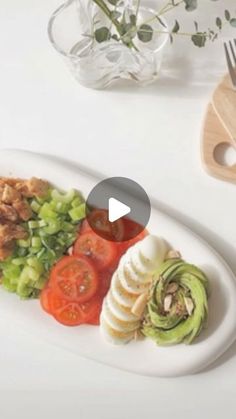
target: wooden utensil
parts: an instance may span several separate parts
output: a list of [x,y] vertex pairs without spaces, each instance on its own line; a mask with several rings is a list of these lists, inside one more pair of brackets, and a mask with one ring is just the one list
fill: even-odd
[[222,81],[214,92],[212,101],[215,111],[225,128],[231,138],[236,140],[236,91],[233,89],[231,80],[228,74]]
[[216,161],[216,150],[219,145],[226,144],[232,146],[236,149],[236,93],[233,91],[229,75],[227,75],[217,87],[212,98],[212,102],[208,106],[204,123],[203,128],[201,152],[203,165],[207,172],[211,175],[220,179],[236,183],[236,164],[229,166],[225,166]]

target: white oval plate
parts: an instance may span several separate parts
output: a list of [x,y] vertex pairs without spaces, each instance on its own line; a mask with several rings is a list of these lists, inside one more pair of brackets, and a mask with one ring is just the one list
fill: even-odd
[[[236,283],[233,273],[219,255],[205,242],[184,226],[152,206],[151,218],[148,227],[150,232],[162,236],[176,249],[180,250],[185,260],[195,264],[202,268],[210,278],[211,288],[211,296],[209,302],[209,324],[195,343],[189,346],[183,344],[170,347],[157,347],[153,341],[147,339],[122,346],[113,346],[105,342],[99,332],[99,327],[89,326],[82,326],[73,328],[65,327],[59,324],[51,317],[42,311],[37,300],[21,301],[16,295],[7,293],[0,288],[0,322],[10,323],[22,328],[30,333],[36,334],[43,339],[80,355],[117,368],[139,374],[153,376],[176,376],[194,373],[203,369],[226,351],[236,338]],[[85,197],[100,179],[90,173],[58,160],[29,152],[13,150],[5,150],[0,152],[0,176],[15,176],[25,178],[33,176],[45,178],[59,187],[66,189],[74,187],[82,191]]]

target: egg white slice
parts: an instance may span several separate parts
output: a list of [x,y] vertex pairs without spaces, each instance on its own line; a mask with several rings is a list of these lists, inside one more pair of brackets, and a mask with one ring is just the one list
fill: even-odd
[[140,282],[144,284],[146,282],[150,282],[150,275],[145,273],[146,274],[141,275],[139,272],[139,274],[133,269],[131,261],[129,255],[125,254],[121,259],[119,265],[119,269],[124,270],[124,273],[127,279],[128,282],[129,278],[131,282],[132,280],[132,283],[140,283]]
[[125,269],[119,270],[118,270],[117,274],[121,284],[124,289],[129,292],[137,295],[137,297],[144,292],[145,292],[149,289],[150,285],[150,281],[149,283],[136,282],[132,281],[125,273]]
[[100,321],[100,330],[104,338],[109,342],[113,344],[123,344],[127,343],[131,340],[132,340],[134,336],[134,332],[124,332],[118,331],[109,326],[106,322],[102,315],[101,314]]
[[116,271],[113,276],[111,283],[111,287],[110,290],[114,299],[120,304],[127,307],[132,308],[137,298],[137,294],[133,294],[124,289],[120,282],[119,278]]
[[166,253],[166,246],[163,239],[159,238],[155,236],[149,235],[128,250],[127,254],[130,258],[132,269],[139,275],[143,275],[149,272],[149,273],[154,272],[163,261]]
[[107,304],[109,308],[113,315],[117,317],[119,319],[125,321],[133,321],[137,320],[137,316],[131,313],[130,308],[131,307],[127,307],[123,306],[116,301],[113,297],[112,293],[110,292],[109,291],[106,297]]
[[157,269],[160,264],[164,261],[165,256],[167,252],[167,245],[164,239],[161,239],[163,238],[152,235],[147,236],[142,242],[140,242],[139,250],[140,256],[141,261],[147,266],[149,271],[153,271]]
[[109,307],[106,300],[105,300],[103,305],[102,312],[102,316],[105,321],[112,329],[123,332],[130,332],[135,330],[139,327],[140,323],[139,320],[133,321],[126,321],[120,320],[112,314],[112,313],[109,309]]

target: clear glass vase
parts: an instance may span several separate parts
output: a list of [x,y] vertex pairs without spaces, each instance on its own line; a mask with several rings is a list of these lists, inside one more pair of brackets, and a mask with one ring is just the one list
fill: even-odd
[[[163,51],[168,39],[168,29],[165,21],[166,27],[161,26],[157,19],[153,18],[156,12],[150,8],[140,7],[138,15],[138,25],[148,20],[153,19],[152,25],[154,32],[154,36],[150,42],[143,43],[136,36],[133,40],[138,50],[132,49],[128,47],[123,43],[113,39],[100,43],[96,42],[92,35],[97,25],[102,26],[109,26],[111,23],[100,8],[91,0],[69,0],[54,12],[50,19],[48,26],[48,32],[51,43],[55,48],[64,58],[78,82],[87,87],[101,89],[120,79],[130,80],[141,85],[153,82],[158,76],[162,60]],[[135,10],[133,0],[124,0],[121,5],[121,10]]]

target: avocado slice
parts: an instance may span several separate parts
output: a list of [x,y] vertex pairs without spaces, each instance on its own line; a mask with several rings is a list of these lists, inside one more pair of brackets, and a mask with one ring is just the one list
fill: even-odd
[[[146,312],[142,327],[142,333],[146,336],[152,339],[160,346],[177,344],[183,342],[189,345],[199,335],[207,320],[208,314],[208,304],[209,282],[207,277],[199,268],[180,259],[172,259],[164,262],[160,267],[157,273],[151,290]],[[179,286],[177,290],[171,297],[172,303],[167,312],[164,307],[165,298],[168,293],[168,286],[173,282]],[[186,300],[190,300],[194,309],[189,313],[186,305]]]

